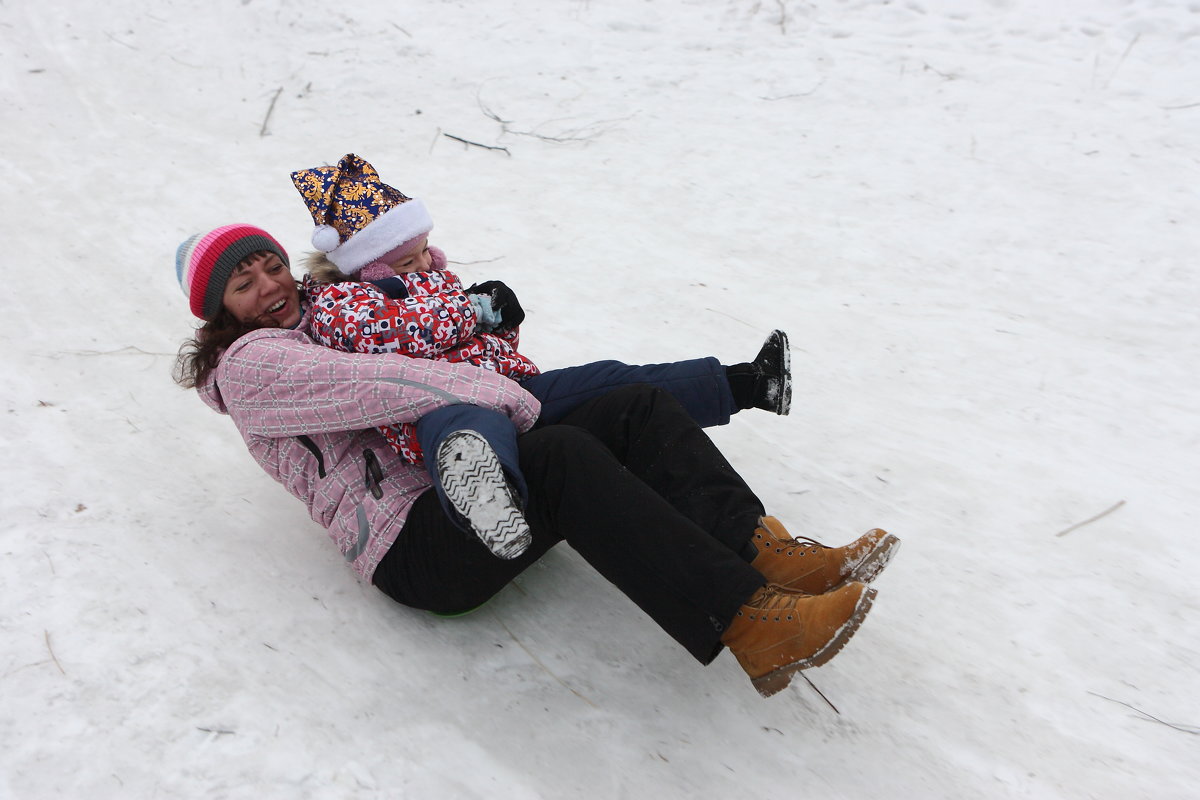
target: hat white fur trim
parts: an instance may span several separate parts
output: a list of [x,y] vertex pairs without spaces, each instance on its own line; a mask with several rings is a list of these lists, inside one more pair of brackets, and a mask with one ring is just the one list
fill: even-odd
[[430,232],[433,226],[432,219],[421,199],[413,198],[390,209],[353,235],[339,246],[327,253],[328,258],[342,271],[347,274],[353,273],[409,240]]

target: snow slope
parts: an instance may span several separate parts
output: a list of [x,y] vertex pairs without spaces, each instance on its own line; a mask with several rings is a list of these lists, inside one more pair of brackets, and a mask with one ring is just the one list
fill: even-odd
[[[0,550],[0,798],[592,798],[890,797],[1185,798],[1200,786],[1197,549],[1200,158],[1200,3],[1179,0],[822,2],[369,0],[341,8],[308,0],[15,3],[0,4],[5,239]],[[711,353],[730,363],[750,356],[773,326],[790,331],[798,386],[790,418],[745,413],[713,437],[789,528],[836,544],[877,525],[904,538],[868,622],[835,661],[808,674],[840,714],[803,682],[762,701],[730,656],[703,669],[563,546],[474,616],[449,621],[403,609],[357,581],[300,505],[257,470],[230,424],[169,381],[173,355],[192,326],[173,274],[173,248],[194,231],[238,220],[264,225],[299,256],[312,226],[287,174],[355,151],[373,162],[390,183],[427,201],[437,223],[434,238],[468,281],[500,277],[516,289],[528,313],[522,348],[546,368],[602,358],[655,362]]]

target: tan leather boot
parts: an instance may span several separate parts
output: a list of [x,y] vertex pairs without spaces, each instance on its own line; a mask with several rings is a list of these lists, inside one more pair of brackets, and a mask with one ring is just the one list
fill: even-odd
[[826,594],[810,596],[788,592],[769,583],[753,595],[738,611],[722,639],[751,679],[754,686],[763,697],[769,697],[787,686],[796,671],[825,664],[840,650],[858,628],[872,604],[876,591],[862,583],[851,581]]
[[850,581],[870,582],[885,568],[898,549],[901,540],[881,529],[872,529],[845,547],[831,548],[810,539],[798,539],[791,537],[780,521],[772,516],[763,516],[752,540],[759,553],[751,564],[769,580],[790,591],[819,595]]

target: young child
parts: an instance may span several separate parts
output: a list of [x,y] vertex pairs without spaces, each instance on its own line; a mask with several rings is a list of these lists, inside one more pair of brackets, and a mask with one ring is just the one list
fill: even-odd
[[[308,257],[306,295],[311,308],[310,335],[318,342],[338,350],[362,353],[396,353],[411,357],[473,364],[517,380],[543,404],[539,425],[552,423],[585,401],[624,385],[647,382],[670,391],[701,426],[723,424],[738,410],[756,407],[787,415],[791,400],[790,359],[786,333],[773,331],[753,362],[724,367],[714,358],[641,366],[604,361],[542,373],[518,348],[523,311],[512,290],[497,280],[464,288],[457,275],[446,269],[445,253],[427,244],[433,221],[423,203],[382,182],[371,164],[349,153],[336,165],[296,171],[291,177],[316,223],[312,241],[319,252]],[[473,405],[464,397],[461,403],[427,413],[419,423],[382,426],[381,431],[395,451],[413,464],[424,461],[448,515],[473,531],[498,558],[518,558],[531,538],[521,510],[526,490],[517,459],[516,430],[505,416]]]

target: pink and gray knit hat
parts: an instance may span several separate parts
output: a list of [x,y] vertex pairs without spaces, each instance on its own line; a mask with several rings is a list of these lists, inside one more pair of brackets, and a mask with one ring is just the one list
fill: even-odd
[[260,228],[244,224],[234,224],[220,227],[206,233],[199,233],[186,240],[178,247],[176,255],[176,271],[179,282],[195,316],[207,321],[212,320],[220,310],[226,285],[238,264],[253,253],[263,251],[274,253],[290,268],[290,264],[286,251],[270,234]]
[[326,254],[329,260],[348,276],[390,254],[402,252],[405,245],[430,232],[433,226],[431,217],[422,200],[409,197],[382,181],[374,166],[351,152],[343,156],[336,166],[322,166],[293,172],[290,177],[309,210],[315,225],[312,237],[313,246]]

